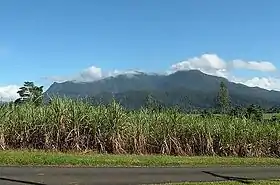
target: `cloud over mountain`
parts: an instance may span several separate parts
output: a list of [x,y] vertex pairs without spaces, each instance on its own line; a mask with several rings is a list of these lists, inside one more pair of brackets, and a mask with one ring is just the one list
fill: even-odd
[[190,58],[186,60],[172,65],[171,68],[172,71],[197,69],[207,74],[223,77],[233,82],[241,83],[248,86],[253,87],[259,87],[264,88],[270,90],[280,90],[280,79],[270,76],[266,77],[262,77],[254,76],[255,77],[245,79],[241,76],[234,77],[233,70],[239,70],[241,69],[246,70],[250,70],[262,72],[273,72],[278,69],[270,62],[264,61],[246,61],[238,59],[230,61],[226,61],[221,58],[215,54],[203,54],[202,56]]
[[212,54],[203,54],[202,56],[198,57],[194,57],[178,63],[174,64],[171,66],[171,70],[175,72],[175,71],[184,70],[195,70],[193,69],[199,70],[205,73],[209,74],[223,77],[227,77],[228,73],[227,68],[227,63],[222,59],[217,56],[218,55]]
[[[247,61],[239,59],[228,61],[221,58],[216,54],[211,54],[207,53],[200,56],[190,58],[171,65],[169,69],[163,74],[169,74],[181,70],[199,70],[204,73],[212,75],[226,78],[230,81],[240,83],[252,87],[259,87],[264,88],[270,90],[280,90],[280,78],[269,76],[264,77],[254,76],[249,78],[245,78],[241,76],[235,76],[233,71],[240,70],[247,70],[263,72],[273,72],[278,71],[276,67],[273,63],[266,61]],[[94,81],[111,76],[115,76],[121,74],[125,74],[130,77],[139,72],[132,70],[122,70],[104,71],[100,68],[96,66],[91,66],[87,68],[76,74],[67,76],[55,76],[45,78],[49,81],[54,82],[74,81],[79,82],[87,82]],[[3,100],[13,100],[18,97],[17,92],[19,87],[15,85],[6,86],[0,87],[0,97]]]
[[19,97],[17,93],[18,89],[19,91],[19,86],[15,85],[10,85],[6,86],[2,86],[2,88],[0,85],[0,101],[8,102],[6,101],[12,101],[18,98]]
[[[235,76],[233,73],[234,70],[238,70],[242,69],[263,72],[273,72],[278,69],[270,62],[264,61],[248,61],[237,59],[230,61],[226,61],[218,56],[217,54],[209,54],[207,53],[197,57],[193,57],[183,61],[181,61],[172,65],[169,70],[167,70],[165,74],[169,74],[181,70],[199,70],[204,73],[211,75],[223,77],[233,82],[241,83],[250,86],[254,86],[263,88],[271,90],[280,90],[280,79],[270,76],[264,77],[254,76],[250,78],[244,78],[241,76]],[[126,74],[132,76],[136,73],[133,70],[125,71],[116,70],[105,72],[100,68],[95,66],[91,66],[77,74],[69,77],[52,77],[48,80],[60,82],[67,81],[85,82],[94,81],[111,76],[115,76],[121,74]]]
[[233,60],[232,63],[233,68],[238,69],[244,69],[260,71],[265,72],[269,72],[276,71],[276,68],[272,63],[264,61],[256,62],[258,61],[249,61],[237,60]]
[[239,69],[252,70],[264,72],[269,72],[276,71],[276,67],[270,62],[264,61],[246,61],[238,59],[230,61],[226,61],[219,57],[218,55],[214,54],[204,54],[202,55],[203,56],[190,58],[186,60],[172,65],[171,69],[175,71],[182,70],[189,70],[196,69],[209,74],[222,76],[226,76],[234,69]]

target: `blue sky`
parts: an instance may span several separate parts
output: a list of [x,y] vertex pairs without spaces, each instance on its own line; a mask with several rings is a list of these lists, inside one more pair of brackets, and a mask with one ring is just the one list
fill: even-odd
[[[280,38],[280,1],[276,0],[265,1],[245,0],[226,1],[222,0],[141,0],[136,1],[122,0],[105,0],[101,1],[93,0],[50,0],[46,1],[28,0],[23,1],[13,0],[6,1],[0,0],[0,61],[1,65],[0,82],[0,91],[11,84],[17,86],[28,80],[47,86],[52,83],[51,79],[78,76],[90,67],[94,66],[108,72],[115,70],[123,71],[133,69],[137,69],[152,72],[161,72],[169,70],[172,65],[186,60],[188,68],[197,68],[197,63],[201,62],[200,69],[206,63],[211,65],[206,66],[205,71],[211,73],[216,73],[217,68],[213,69],[213,63],[218,61],[212,58],[202,56],[207,53],[217,57],[227,63],[231,63],[235,59],[243,61],[242,68],[233,67],[229,72],[226,68],[227,75],[236,78],[246,78],[247,82],[255,77],[263,77],[263,80],[271,79],[278,83],[278,77]],[[265,69],[260,65],[254,65],[263,61],[267,61],[273,65],[273,69],[268,66],[268,70],[263,71],[256,68]],[[277,89],[279,84],[274,84],[272,88]],[[254,64],[248,63],[254,60]],[[193,60],[196,56],[198,60]],[[88,70],[92,72],[96,70]]]

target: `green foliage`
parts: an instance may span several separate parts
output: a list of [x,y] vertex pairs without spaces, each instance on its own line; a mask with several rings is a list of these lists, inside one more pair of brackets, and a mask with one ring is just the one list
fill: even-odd
[[16,104],[20,104],[28,102],[30,103],[31,102],[38,106],[38,105],[42,104],[43,100],[43,86],[37,87],[39,86],[35,86],[33,82],[24,82],[24,84],[17,93],[19,94],[20,98],[19,98],[16,100],[15,101]]
[[157,111],[155,112],[163,110],[165,106],[164,105],[161,101],[157,100],[153,95],[149,94],[146,99],[145,105],[144,107],[152,111]]
[[205,118],[209,118],[213,116],[213,113],[209,110],[203,110],[201,113],[201,117]]
[[271,121],[274,122],[280,123],[280,116],[278,115],[274,115],[271,117]]
[[263,119],[263,110],[259,105],[255,105],[254,104],[250,105],[247,109],[247,112],[246,117],[250,119],[253,119],[258,121],[262,121]]
[[226,113],[229,111],[230,102],[229,97],[229,93],[226,85],[223,81],[220,83],[220,87],[217,98],[218,107],[220,108],[221,113],[225,114]]
[[247,109],[241,106],[237,106],[233,108],[232,108],[229,113],[230,116],[232,116],[240,118],[244,118],[247,114]]
[[280,156],[279,149],[280,145],[279,142],[280,124],[265,124],[254,119],[238,118],[225,115],[204,117],[182,113],[178,108],[155,111],[145,108],[138,110],[129,111],[125,109],[118,103],[114,101],[107,105],[101,105],[93,106],[89,103],[71,99],[53,98],[51,102],[47,105],[37,106],[32,103],[26,103],[21,106],[9,105],[3,105],[0,112],[0,147],[7,149],[41,149],[61,151],[68,151],[72,150],[83,151],[95,151],[103,153],[121,154],[156,154],[187,155],[191,156],[198,155],[241,156]]
[[273,106],[266,110],[268,111],[265,112],[270,113],[280,113],[280,105],[275,106],[277,105],[275,105]]
[[258,105],[253,104],[248,107],[247,108],[239,106],[232,108],[230,112],[229,113],[230,116],[232,116],[240,118],[245,118],[250,119],[255,121],[259,121],[259,122],[264,120],[264,115],[263,117],[264,110]]

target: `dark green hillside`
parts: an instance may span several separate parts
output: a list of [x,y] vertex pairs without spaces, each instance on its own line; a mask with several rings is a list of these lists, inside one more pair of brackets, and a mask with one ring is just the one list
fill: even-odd
[[57,83],[52,84],[45,94],[50,96],[55,95],[66,96],[74,98],[93,97],[97,99],[101,99],[105,102],[109,102],[113,97],[122,104],[129,108],[138,108],[144,105],[148,95],[152,95],[156,99],[164,105],[169,106],[177,104],[182,108],[190,109],[191,108],[209,108],[215,106],[215,100],[221,80],[225,82],[229,90],[231,102],[233,106],[238,105],[246,106],[252,104],[258,104],[265,108],[268,108],[280,105],[280,92],[274,91],[269,91],[261,88],[249,87],[244,85],[231,82],[223,78],[205,74],[197,70],[191,70],[189,71],[180,71],[166,76],[164,75],[151,75],[143,73],[134,74],[133,76],[121,75],[115,77],[111,77],[92,82],[84,83],[71,82]]

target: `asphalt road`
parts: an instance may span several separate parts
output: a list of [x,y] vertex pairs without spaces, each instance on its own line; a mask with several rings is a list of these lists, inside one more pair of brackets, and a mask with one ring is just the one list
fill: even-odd
[[52,167],[0,167],[0,185],[18,185],[22,184],[47,185],[114,185],[154,184],[159,183],[180,182],[213,181],[219,181],[232,180],[245,183],[249,180],[272,179],[280,179],[280,167],[226,167],[204,168],[68,168],[58,167],[60,168]]

